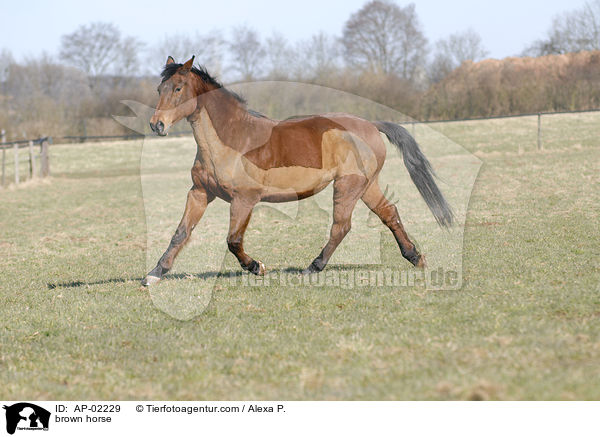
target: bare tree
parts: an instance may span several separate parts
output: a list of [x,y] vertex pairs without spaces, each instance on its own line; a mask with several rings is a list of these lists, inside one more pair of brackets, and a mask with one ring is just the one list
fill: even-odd
[[552,32],[548,32],[547,38],[542,39],[538,39],[528,46],[522,51],[521,56],[532,56],[534,57],[547,55],[552,54],[558,54],[565,53],[566,51],[562,42],[562,37],[558,33]]
[[232,68],[239,73],[242,79],[248,81],[253,79],[259,75],[262,69],[261,64],[264,60],[266,52],[262,44],[256,31],[246,26],[240,26],[232,29],[232,37],[229,43],[229,46],[232,58]]
[[52,56],[45,52],[38,56],[27,58],[18,66],[19,72],[11,78],[13,95],[21,99],[28,95],[42,96],[50,98],[57,104],[66,104],[70,106],[77,107],[82,100],[90,96],[85,74],[79,69],[59,64]]
[[14,64],[15,61],[9,49],[3,48],[0,52],[0,83],[6,81],[8,74],[8,69],[11,64]]
[[302,64],[298,66],[298,76],[305,79],[316,80],[323,79],[332,73],[336,68],[340,67],[340,58],[341,50],[338,40],[322,32],[312,36],[309,40],[298,43],[298,52],[301,54]]
[[184,34],[178,33],[176,34],[166,35],[156,47],[151,51],[149,64],[153,65],[152,73],[156,73],[159,68],[163,67],[168,56],[172,56],[176,61],[181,63],[190,58],[191,56],[196,54],[196,43],[191,36]]
[[14,59],[11,52],[4,47],[0,53],[0,93],[5,95],[6,91],[6,82],[9,76],[9,69],[11,65],[15,63]]
[[351,15],[345,25],[343,33],[343,41],[346,59],[349,64],[383,74],[396,74],[405,79],[412,79],[420,66],[424,65],[427,51],[427,40],[424,35],[413,4],[401,7],[388,0],[372,0],[366,4],[358,11]]
[[0,109],[0,113],[5,112],[10,122],[9,126],[13,136],[25,131],[28,135],[49,134],[58,134],[67,130],[72,126],[71,122],[82,115],[81,109],[83,102],[89,99],[91,95],[87,77],[83,70],[58,63],[48,54],[44,53],[35,57],[26,58],[19,64],[15,63],[11,64],[6,82],[6,95],[10,97],[6,101],[6,107]]
[[295,51],[290,45],[286,39],[285,36],[278,32],[273,32],[271,36],[267,38],[265,43],[266,47],[266,55],[268,62],[268,72],[267,76],[271,79],[280,80],[289,78],[293,71],[293,67],[296,61],[296,55]]
[[114,72],[121,76],[131,77],[137,75],[140,71],[141,59],[140,54],[143,49],[145,44],[136,38],[134,37],[126,37],[121,40],[117,49],[118,70]]
[[113,23],[98,22],[87,25],[82,25],[72,33],[62,36],[60,52],[60,57],[67,63],[83,70],[89,75],[93,77],[99,76],[107,73],[110,67],[115,63],[118,58],[118,52],[121,41],[121,35],[119,30]]
[[436,52],[432,63],[430,66],[430,77],[433,82],[437,82],[442,79],[449,73],[466,61],[470,60],[475,62],[484,58],[488,53],[483,46],[480,35],[471,28],[463,32],[455,32],[445,39],[439,40],[436,44]]
[[560,14],[554,17],[552,24],[547,33],[546,37],[535,41],[523,51],[523,55],[540,56],[551,54],[559,54],[589,50],[600,50],[600,0],[585,2],[583,8]]
[[150,74],[154,74],[162,68],[167,57],[172,56],[178,62],[183,62],[194,55],[200,64],[204,65],[212,74],[220,75],[222,71],[223,61],[226,43],[220,32],[216,31],[212,31],[205,34],[196,33],[194,36],[183,34],[174,34],[165,36],[155,49],[150,51],[149,56]]

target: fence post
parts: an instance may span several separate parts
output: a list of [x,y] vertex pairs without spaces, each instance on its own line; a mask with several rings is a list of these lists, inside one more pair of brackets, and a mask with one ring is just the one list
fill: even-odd
[[415,121],[412,121],[411,123],[412,137],[415,138],[415,123],[416,125]]
[[6,186],[5,185],[6,179],[6,148],[7,147],[3,146],[2,151],[2,178],[1,183],[2,181],[2,187]]
[[537,122],[538,131],[537,132],[537,146],[538,150],[541,150],[542,148],[542,139],[541,120],[541,113],[538,113]]
[[30,179],[32,179],[36,177],[36,173],[35,156],[33,146],[33,142],[31,139],[28,144],[29,148],[29,154],[30,174]]
[[47,137],[41,140],[40,149],[41,147],[41,176],[42,178],[50,176],[49,154],[48,139]]
[[[2,147],[2,172],[1,187],[5,187],[5,172],[6,164],[5,166],[6,156],[6,148],[4,144]],[[6,141],[6,132],[3,128],[0,132],[0,143],[5,143]]]
[[13,149],[14,151],[14,156],[15,176],[15,184],[18,185],[20,181],[19,172],[19,147],[18,143],[14,143]]
[[[2,149],[2,173],[1,186],[4,187],[6,183],[6,146],[7,145],[3,144]],[[6,132],[3,128],[0,132],[0,143],[6,143]]]

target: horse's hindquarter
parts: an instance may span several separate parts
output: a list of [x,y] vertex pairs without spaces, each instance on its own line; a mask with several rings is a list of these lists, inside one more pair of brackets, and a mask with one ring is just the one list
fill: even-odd
[[333,179],[350,174],[362,174],[369,180],[380,170],[385,156],[385,147],[375,126],[365,120],[345,114],[338,114],[283,121],[273,126],[267,136],[267,140],[256,145],[251,144],[243,148],[224,144],[207,114],[204,110],[199,121],[200,126],[193,126],[198,147],[197,166],[205,173],[201,179],[211,182],[207,188],[226,200],[238,194],[254,197],[264,201],[277,202],[293,201],[310,196],[324,189]]
[[[341,133],[344,141],[339,142],[337,147],[333,149],[340,156],[345,156],[343,151],[357,153],[358,164],[358,168],[363,168],[366,176],[371,177],[380,170],[383,165],[386,155],[386,147],[376,126],[371,122],[362,118],[353,115],[340,113],[324,114],[323,116],[342,126]],[[350,170],[346,167],[346,171]]]

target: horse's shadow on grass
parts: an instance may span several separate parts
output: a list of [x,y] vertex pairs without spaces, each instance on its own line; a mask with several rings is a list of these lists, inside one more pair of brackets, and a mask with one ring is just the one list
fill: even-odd
[[[63,288],[75,288],[83,286],[88,286],[134,282],[140,283],[145,278],[141,277],[135,278],[112,278],[95,281],[76,281],[57,283],[48,283],[47,285],[48,289]],[[163,277],[163,280],[178,279],[207,279],[217,277],[224,277],[241,276],[244,272],[224,271],[209,271],[200,273],[192,274],[186,273],[168,274]]]
[[[210,271],[198,273],[182,273],[168,274],[163,277],[163,280],[186,279],[202,279],[204,280],[212,278],[229,278],[240,277],[247,273],[241,270],[223,270],[221,271]],[[94,281],[82,281],[78,280],[66,282],[47,283],[48,289],[65,288],[76,288],[84,286],[89,286],[135,282],[139,283],[145,278],[141,277],[135,278],[112,278]],[[266,274],[302,274],[303,269],[296,267],[287,267],[283,268],[269,270]],[[327,267],[331,270],[352,270],[361,266],[351,265],[332,265]]]
[[[65,288],[76,288],[84,286],[89,286],[135,282],[139,283],[145,278],[141,277],[135,278],[112,278],[94,281],[84,281],[78,280],[67,282],[63,282],[47,283],[48,289]],[[184,273],[168,274],[163,277],[163,280],[184,279],[206,279],[223,277],[225,278],[240,277],[247,273],[241,270],[225,270],[221,271],[210,271],[198,273]],[[303,269],[292,267],[270,270],[269,273],[295,273],[300,274]]]

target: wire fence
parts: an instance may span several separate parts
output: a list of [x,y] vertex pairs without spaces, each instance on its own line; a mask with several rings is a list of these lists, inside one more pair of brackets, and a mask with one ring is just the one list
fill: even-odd
[[432,120],[422,121],[414,120],[402,123],[402,124],[410,126],[413,137],[415,133],[415,126],[419,124],[429,125],[436,124],[476,121],[496,120],[505,119],[531,117],[537,117],[537,149],[539,150],[543,149],[543,125],[542,120],[544,116],[549,116],[565,114],[576,114],[600,112],[600,109],[589,109],[585,110],[562,111],[548,112],[541,112],[510,115],[471,118]]
[[[30,140],[24,140],[6,141],[5,131],[3,129],[0,134],[0,148],[2,156],[2,170],[0,186],[4,188],[7,184],[7,171],[8,151],[12,150],[14,169],[13,176],[15,184],[19,184],[22,179],[19,169],[21,161],[19,149],[28,149],[27,159],[29,166],[29,178],[43,178],[50,175],[49,145],[67,144],[83,144],[87,142],[102,141],[130,140],[144,138],[145,135],[136,133],[121,135],[83,135],[52,137],[42,137]],[[409,128],[414,137],[416,125],[430,125],[448,123],[480,121],[526,117],[537,117],[537,149],[541,150],[544,146],[543,137],[544,126],[543,121],[544,116],[550,116],[564,114],[575,114],[600,112],[599,108],[589,110],[542,112],[512,115],[484,117],[455,119],[433,120],[422,121],[416,120],[404,121],[399,123]],[[193,131],[178,131],[170,133],[171,136],[186,136],[191,135]],[[39,152],[35,151],[35,146],[39,146]]]

